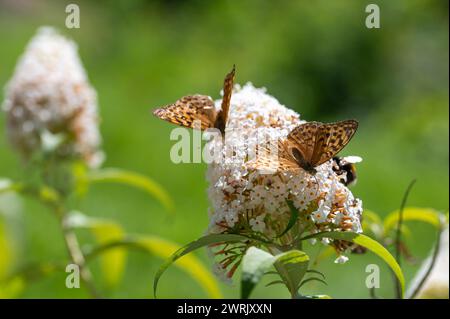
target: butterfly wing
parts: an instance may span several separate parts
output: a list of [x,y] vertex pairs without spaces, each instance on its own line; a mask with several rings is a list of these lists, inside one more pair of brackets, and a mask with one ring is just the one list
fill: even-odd
[[278,144],[276,151],[278,152],[273,152],[274,149],[269,145],[259,145],[257,149],[257,157],[251,161],[247,162],[247,167],[251,169],[262,171],[266,171],[268,173],[273,173],[279,171],[283,171],[296,172],[300,169],[297,163],[287,151],[286,145],[284,141],[279,141]]
[[327,124],[323,124],[319,126],[311,159],[311,163],[314,167],[322,164],[329,160],[342,150],[349,142],[355,133],[358,127],[358,122],[355,120],[347,120],[339,122]]
[[227,74],[224,81],[223,90],[223,97],[221,105],[221,110],[218,115],[218,123],[216,123],[216,125],[223,133],[227,122],[230,104],[233,87],[234,83],[235,73],[235,66],[233,66],[233,68],[231,72]]
[[217,114],[213,100],[209,96],[201,95],[192,95],[183,97],[174,103],[157,109],[152,113],[159,118],[177,125],[192,128],[199,128],[196,126],[194,127],[194,121],[199,121],[201,131],[203,130],[214,127],[216,122]]
[[311,163],[314,151],[315,146],[317,142],[318,133],[322,124],[318,122],[309,122],[300,125],[293,129],[289,134],[287,138],[287,152],[297,159],[298,162],[303,166],[308,163]]

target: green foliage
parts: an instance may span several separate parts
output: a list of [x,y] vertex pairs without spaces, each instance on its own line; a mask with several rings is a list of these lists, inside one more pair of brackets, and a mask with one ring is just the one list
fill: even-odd
[[268,285],[282,283],[288,288],[292,296],[296,296],[297,292],[301,285],[301,281],[306,273],[308,266],[309,258],[303,251],[294,250],[282,253],[274,256],[261,249],[254,247],[250,247],[247,251],[243,259],[242,266],[241,291],[241,298],[247,299],[256,285],[268,269],[274,265],[282,280],[280,281],[273,281]]
[[286,200],[287,203],[289,207],[291,214],[290,218],[286,227],[282,233],[277,236],[280,237],[281,237],[287,233],[296,223],[299,216],[299,212],[298,211],[294,206],[292,202],[293,201]]
[[[114,241],[119,241],[125,238],[125,232],[119,224],[113,221],[102,219],[88,217],[79,212],[71,212],[66,220],[66,226],[73,228],[85,228],[90,230],[93,234],[99,245],[104,245]],[[114,287],[118,285],[122,278],[125,267],[126,257],[127,253],[125,249],[120,247],[111,249],[102,253],[100,257],[102,274],[108,287]]]
[[88,172],[86,176],[80,178],[79,182],[82,184],[107,183],[119,183],[131,186],[142,190],[155,197],[169,212],[173,213],[174,209],[173,201],[166,191],[157,183],[150,178],[136,173],[116,168],[106,168]]
[[[363,156],[364,160],[358,167],[358,183],[352,191],[383,218],[397,205],[407,180],[417,176],[418,182],[410,204],[419,207],[434,207],[440,211],[448,210],[448,3],[441,1],[404,0],[379,2],[382,12],[382,29],[370,30],[363,27],[364,6],[357,2],[321,2],[307,3],[299,1],[265,2],[220,0],[216,1],[151,2],[139,0],[131,2],[117,2],[105,8],[101,3],[79,1],[82,12],[82,28],[68,31],[64,26],[64,12],[58,2],[43,2],[44,10],[35,10],[31,7],[0,6],[0,36],[2,40],[0,84],[5,85],[19,56],[38,25],[54,25],[77,42],[88,74],[99,96],[102,133],[108,166],[121,166],[151,175],[175,198],[178,213],[174,222],[169,223],[159,213],[160,205],[137,193],[105,187],[91,187],[86,197],[79,200],[80,210],[113,219],[125,228],[134,232],[156,234],[180,243],[195,238],[207,228],[206,213],[208,205],[205,195],[204,165],[173,165],[168,156],[171,143],[169,136],[170,126],[151,117],[148,109],[168,103],[187,93],[204,93],[217,98],[223,75],[234,62],[238,68],[237,83],[251,81],[257,86],[264,86],[284,104],[299,111],[303,119],[327,121],[355,117],[361,122],[360,130],[344,153]],[[61,254],[60,231],[51,229],[48,212],[28,202],[19,218],[25,225],[17,232],[22,238],[17,244],[31,253],[22,260],[27,263]],[[342,284],[356,279],[369,257],[352,255],[352,262],[341,268],[325,261],[319,265],[322,272],[335,274],[322,292],[339,298],[360,298],[366,296],[366,287],[360,283],[342,290]],[[142,279],[142,270],[158,266],[160,260],[141,259],[127,265],[130,269],[124,289],[118,290],[117,297],[147,297],[148,282]],[[0,141],[0,176],[9,176],[15,180],[27,174],[3,137]],[[23,296],[27,298],[72,296],[59,281],[43,278],[43,286],[28,286]],[[410,244],[418,258],[426,257],[434,239],[434,229],[412,227]],[[169,297],[202,296],[197,284],[186,281],[181,289],[173,290]],[[257,293],[259,298],[288,296],[284,288],[277,285]],[[165,285],[177,287],[181,278],[176,274],[165,278]],[[403,265],[407,279],[415,273],[417,266]],[[221,284],[225,297],[236,297],[235,290]],[[382,284],[380,295],[390,291],[389,284]],[[4,132],[5,116],[0,115],[0,130]],[[369,220],[369,212],[364,210],[363,223]],[[143,208],[156,214],[142,214]],[[0,102],[4,93],[0,89]]]
[[329,238],[348,241],[359,245],[366,248],[374,253],[383,259],[389,266],[392,270],[399,281],[401,285],[402,295],[404,294],[405,286],[405,281],[403,273],[400,267],[394,257],[390,254],[388,250],[379,243],[369,237],[364,235],[351,232],[322,232],[304,237],[303,240],[315,238],[318,239],[325,238]]
[[[428,208],[408,207],[403,210],[403,222],[412,221],[419,221],[427,223],[433,226],[437,229],[440,229],[442,226],[442,217],[436,210]],[[384,229],[384,234],[388,235],[391,230],[396,226],[399,218],[399,211],[395,211],[386,216],[383,223]]]
[[248,238],[244,236],[232,234],[214,234],[210,235],[207,235],[182,247],[172,254],[162,266],[158,270],[155,276],[154,281],[153,287],[155,298],[158,283],[160,278],[170,265],[185,255],[197,249],[210,245],[218,243],[227,242],[236,242],[241,241],[248,240]]

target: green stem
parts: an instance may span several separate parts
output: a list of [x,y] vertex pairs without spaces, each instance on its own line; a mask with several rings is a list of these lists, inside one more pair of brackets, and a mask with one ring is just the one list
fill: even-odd
[[52,209],[58,219],[62,232],[64,241],[71,261],[79,267],[80,271],[80,278],[83,283],[93,298],[102,298],[94,286],[92,275],[89,269],[86,265],[86,261],[83,253],[80,247],[78,239],[74,231],[66,224],[67,211],[63,203],[63,199],[56,193],[59,196],[48,198],[43,198],[42,191],[31,187],[22,186],[20,190],[22,194],[30,196]]
[[414,299],[421,290],[426,281],[431,273],[435,265],[440,249],[441,239],[442,229],[440,229],[438,233],[437,239],[432,257],[428,268],[419,283],[414,290],[409,298],[410,299]]
[[[401,268],[401,252],[400,248],[401,242],[401,230],[403,222],[403,211],[407,201],[410,192],[412,188],[416,181],[415,179],[411,181],[406,190],[402,200],[399,212],[399,217],[396,231],[395,246],[395,257],[398,264]],[[401,285],[399,281],[400,280],[395,279],[396,295],[396,299],[401,299],[402,293]]]

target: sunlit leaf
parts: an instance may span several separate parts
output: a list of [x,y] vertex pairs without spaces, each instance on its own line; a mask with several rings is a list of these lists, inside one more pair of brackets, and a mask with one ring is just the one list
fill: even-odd
[[[429,208],[406,207],[403,211],[403,221],[421,221],[429,224],[439,229],[441,226],[441,219],[440,215],[436,210]],[[386,236],[392,229],[396,228],[398,222],[399,216],[399,211],[394,211],[387,216],[384,220],[384,232]]]
[[89,172],[86,177],[89,183],[105,183],[110,182],[119,183],[135,187],[144,191],[156,198],[169,212],[174,212],[174,205],[172,199],[162,186],[150,178],[140,174],[115,168],[109,168]]
[[155,275],[153,288],[155,297],[158,283],[160,278],[169,266],[183,256],[199,248],[207,246],[212,244],[224,242],[237,242],[245,240],[248,240],[248,238],[244,236],[233,234],[213,234],[211,235],[207,235],[182,247],[173,253],[167,260],[159,269]]
[[405,283],[403,272],[394,257],[390,254],[388,250],[379,243],[371,238],[364,235],[351,232],[321,232],[323,233],[312,234],[301,239],[306,240],[311,238],[315,238],[319,239],[324,238],[329,238],[341,240],[345,240],[362,246],[366,248],[374,253],[380,257],[387,263],[394,273],[399,281],[401,285],[402,292],[402,296],[404,295]]

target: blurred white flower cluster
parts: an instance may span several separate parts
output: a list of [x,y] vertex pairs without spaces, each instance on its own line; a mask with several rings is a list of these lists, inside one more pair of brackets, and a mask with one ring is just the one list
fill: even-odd
[[[318,167],[315,176],[301,170],[298,174],[283,172],[275,172],[271,174],[262,174],[258,171],[247,168],[248,152],[250,145],[258,144],[256,131],[275,140],[286,138],[291,130],[305,121],[300,120],[299,115],[282,105],[273,97],[267,94],[264,89],[257,89],[251,84],[247,84],[243,87],[236,85],[232,97],[223,152],[223,161],[209,164],[207,178],[209,185],[208,193],[212,206],[209,212],[210,222],[208,233],[241,232],[253,232],[270,240],[277,238],[283,244],[293,240],[292,231],[278,238],[287,225],[291,215],[287,200],[291,201],[304,218],[304,224],[299,223],[294,232],[314,233],[329,230],[362,232],[361,224],[362,202],[354,197],[352,193],[341,181],[346,176],[338,176],[333,169],[334,162],[331,160]],[[346,251],[342,244],[323,239],[323,243],[333,245],[339,253]],[[221,141],[213,140],[210,145]],[[221,101],[216,101],[218,107]]]
[[89,166],[95,166],[101,163],[103,155],[99,150],[101,139],[98,128],[97,103],[95,90],[90,86],[84,69],[78,56],[76,44],[60,35],[54,29],[47,27],[39,28],[37,33],[30,42],[16,67],[15,72],[5,89],[5,99],[3,103],[3,109],[7,115],[7,134],[12,145],[23,154],[26,160],[36,152],[55,148],[58,156],[72,158],[82,158]]

